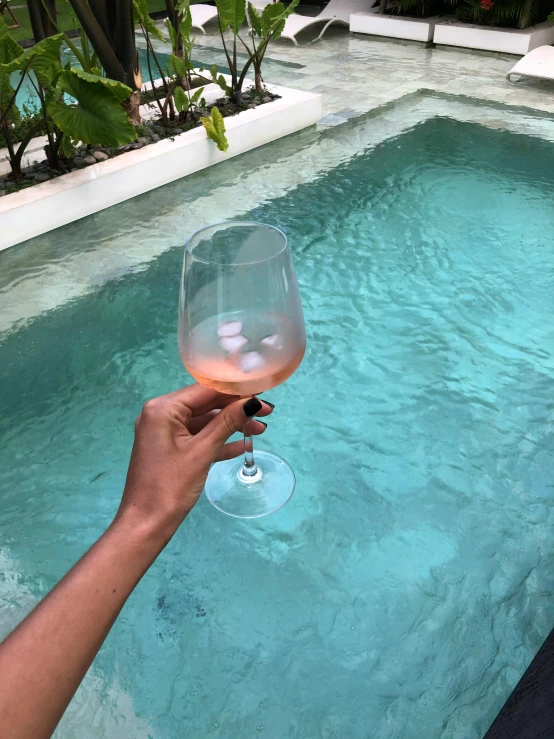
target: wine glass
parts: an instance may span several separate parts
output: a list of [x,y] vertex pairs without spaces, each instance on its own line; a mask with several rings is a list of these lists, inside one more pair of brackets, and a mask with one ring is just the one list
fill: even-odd
[[[187,371],[201,384],[221,392],[248,397],[264,392],[282,383],[297,369],[303,358],[306,342],[302,306],[291,255],[285,234],[273,226],[250,222],[227,222],[213,225],[196,231],[186,241],[180,294],[178,340],[180,356]],[[294,471],[285,460],[267,451],[257,451],[254,459],[251,431],[252,420],[244,426],[245,461],[234,459],[212,465],[205,487],[206,496],[216,508],[229,515],[242,518],[255,518],[270,514],[285,505],[295,491]]]

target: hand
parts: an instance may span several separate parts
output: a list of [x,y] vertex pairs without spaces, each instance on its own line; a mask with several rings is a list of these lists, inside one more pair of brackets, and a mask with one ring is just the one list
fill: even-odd
[[[239,456],[245,449],[242,441],[225,443],[234,432],[240,431],[251,415],[268,416],[274,408],[256,399],[249,401],[217,392],[196,384],[147,402],[135,423],[135,439],[122,501],[115,522],[123,520],[134,526],[153,526],[169,539],[198,500],[212,463]],[[258,435],[265,431],[265,424],[253,420],[252,433]]]

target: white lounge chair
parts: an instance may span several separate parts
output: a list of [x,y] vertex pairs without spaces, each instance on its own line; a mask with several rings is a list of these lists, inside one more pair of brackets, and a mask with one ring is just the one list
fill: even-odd
[[218,11],[215,5],[210,5],[201,3],[203,4],[193,4],[189,6],[191,11],[192,23],[193,28],[198,28],[205,34],[207,33],[203,25],[213,20],[217,19]]
[[511,78],[514,75],[533,78],[554,80],[554,47],[546,45],[535,48],[532,50],[516,63],[514,67],[507,73],[506,77],[509,82],[514,82]]
[[304,16],[294,13],[287,18],[281,38],[290,39],[295,45],[299,45],[295,37],[302,31],[321,23],[325,24],[320,33],[311,43],[320,40],[323,35],[329,26],[335,23],[340,23],[349,26],[351,14],[368,10],[376,4],[377,0],[331,0],[317,16]]
[[[206,35],[206,31],[203,25],[218,18],[218,11],[216,6],[202,3],[197,4],[191,4],[190,7],[193,28],[199,28]],[[272,0],[253,0],[252,3],[255,7],[261,10],[267,5],[274,1]]]

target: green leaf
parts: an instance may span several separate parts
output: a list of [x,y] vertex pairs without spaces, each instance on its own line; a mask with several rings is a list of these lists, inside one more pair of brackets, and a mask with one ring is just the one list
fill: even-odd
[[245,21],[246,13],[246,0],[216,0],[216,3],[219,15],[219,20],[220,28],[222,32],[231,27],[235,35],[238,34],[240,28]]
[[63,42],[63,34],[58,34],[47,38],[27,49],[20,55],[8,62],[0,64],[0,73],[5,73],[19,72],[24,74],[30,71],[33,71],[40,85],[47,88],[50,86],[57,77],[61,68],[59,60],[60,49]]
[[70,68],[72,73],[84,81],[104,86],[120,102],[122,102],[132,94],[132,89],[120,82],[115,80],[90,73],[88,73],[79,68]]
[[188,40],[190,36],[192,29],[192,17],[190,9],[187,2],[186,8],[183,13],[183,18],[180,25],[180,32],[183,40]]
[[64,134],[62,136],[59,152],[63,157],[68,158],[72,155],[74,148],[74,143],[70,135]]
[[177,37],[177,33],[171,22],[169,18],[166,18],[165,23],[167,28],[171,43],[172,49],[176,50],[178,43]]
[[196,104],[200,98],[204,90],[204,86],[196,90],[193,94],[191,98],[191,104]]
[[262,32],[261,17],[257,9],[249,1],[248,6],[248,13],[250,24],[253,30],[258,36],[262,37]]
[[7,25],[2,16],[0,14],[0,63],[4,64],[9,62],[23,54],[23,49],[13,38],[10,33]]
[[175,54],[171,54],[168,64],[168,68],[171,70],[170,74],[175,74],[177,77],[182,78],[186,76],[186,67],[183,60]]
[[294,11],[299,4],[301,0],[291,0],[290,4],[287,7],[285,11],[285,19],[289,17]]
[[276,2],[266,6],[263,10],[261,16],[261,32],[260,36],[266,38],[271,35],[274,41],[280,37],[284,28],[286,19],[290,16],[299,3],[299,0],[292,0],[290,4],[286,9],[282,2]]
[[135,20],[140,22],[148,34],[163,42],[165,39],[162,33],[157,27],[149,14],[149,10],[147,0],[133,0],[133,3]]
[[77,101],[77,105],[69,105],[59,99],[47,103],[47,111],[61,131],[84,144],[118,146],[131,142],[136,138],[136,132],[112,89],[107,85],[98,82],[98,78],[90,75],[95,81],[77,74],[73,70],[62,72],[58,81],[57,91],[60,95],[66,93]]
[[187,95],[181,86],[177,86],[174,92],[174,99],[176,108],[178,112],[185,112],[190,108],[190,103]]
[[231,95],[233,91],[232,90],[228,85],[223,75],[219,75],[219,76],[215,81],[219,86],[226,94],[230,96]]
[[200,120],[206,131],[208,137],[215,142],[219,150],[225,152],[228,150],[228,142],[225,135],[225,126],[223,118],[218,108],[214,106],[211,110],[210,117],[201,117]]
[[185,13],[186,9],[188,9],[190,5],[190,0],[179,0],[176,4],[176,9],[178,14],[180,14],[180,15]]
[[10,82],[10,74],[0,74],[0,118],[3,118],[7,112],[7,119],[14,123],[20,120],[20,112],[15,102],[15,91]]
[[210,72],[211,76],[214,81],[217,81],[217,77],[218,69],[217,64],[213,64],[210,68]]
[[280,1],[266,6],[263,10],[261,16],[261,27],[263,36],[269,36],[282,22],[284,25],[284,19],[285,7]]

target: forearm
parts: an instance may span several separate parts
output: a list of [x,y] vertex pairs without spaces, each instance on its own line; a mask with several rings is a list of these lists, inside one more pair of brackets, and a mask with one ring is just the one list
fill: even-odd
[[169,539],[151,527],[130,525],[118,519],[38,606],[0,646],[0,735],[16,739],[46,739],[51,735],[129,595]]

